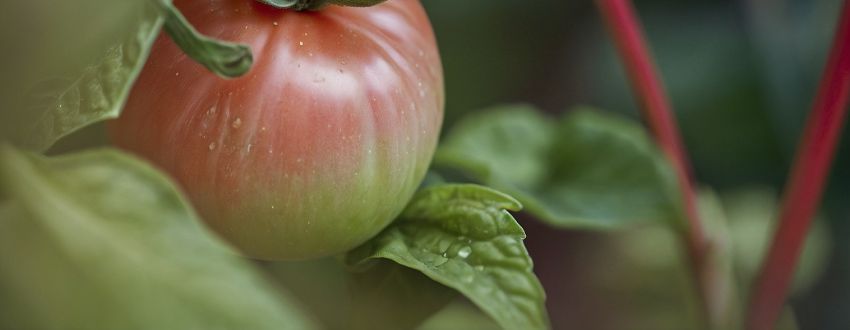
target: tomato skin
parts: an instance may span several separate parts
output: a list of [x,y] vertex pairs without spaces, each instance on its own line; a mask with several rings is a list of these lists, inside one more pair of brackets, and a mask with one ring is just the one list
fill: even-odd
[[110,124],[110,136],[116,145],[146,158],[177,179],[206,224],[249,257],[274,260],[290,260],[314,258],[345,252],[375,235],[400,213],[424,177],[436,146],[443,116],[444,100],[443,75],[436,43],[428,18],[418,0],[392,0],[371,8],[330,7],[317,12],[295,12],[274,9],[252,0],[176,0],[175,4],[200,32],[221,39],[250,45],[254,53],[254,66],[246,76],[231,80],[223,80],[186,57],[165,35],[156,40],[149,59],[133,89],[121,117]]

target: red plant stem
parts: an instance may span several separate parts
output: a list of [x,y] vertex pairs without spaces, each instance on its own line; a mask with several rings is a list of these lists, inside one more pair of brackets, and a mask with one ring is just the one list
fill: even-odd
[[705,317],[713,321],[717,312],[712,294],[716,288],[713,278],[718,274],[713,272],[709,258],[709,247],[698,212],[696,195],[689,169],[690,165],[685,154],[683,145],[671,106],[650,54],[639,22],[630,0],[597,0],[597,4],[622,58],[635,93],[640,101],[643,117],[648,123],[656,141],[668,159],[674,170],[683,199],[685,217],[688,222],[683,234],[699,295],[702,300]]
[[850,0],[845,0],[839,24],[818,92],[797,152],[797,156],[786,188],[778,227],[768,253],[753,288],[746,323],[747,329],[760,330],[773,329],[784,306],[790,280],[792,279],[803,244],[813,218],[819,204],[847,112],[848,95],[850,95]]

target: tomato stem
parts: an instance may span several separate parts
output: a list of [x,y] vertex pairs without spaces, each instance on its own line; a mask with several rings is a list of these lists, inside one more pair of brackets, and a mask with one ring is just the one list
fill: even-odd
[[850,1],[845,0],[829,58],[801,140],[791,174],[787,183],[777,230],[768,253],[753,286],[746,323],[747,328],[757,330],[773,328],[777,321],[784,306],[789,284],[793,276],[804,242],[822,195],[846,115],[848,99],[850,92]]
[[650,128],[657,143],[672,166],[677,179],[678,187],[682,194],[683,212],[687,222],[682,234],[701,301],[704,315],[713,325],[723,321],[720,315],[723,301],[718,299],[723,293],[718,292],[718,274],[713,268],[710,245],[697,209],[697,197],[691,175],[689,162],[685,154],[682,140],[668,99],[644,37],[641,26],[630,0],[597,0],[596,2],[626,68],[634,92],[639,99],[643,116]]
[[384,2],[387,0],[256,0],[262,3],[272,6],[279,9],[290,9],[298,11],[313,10],[318,10],[323,8],[328,5],[334,4],[332,5],[355,7],[367,7],[376,5]]

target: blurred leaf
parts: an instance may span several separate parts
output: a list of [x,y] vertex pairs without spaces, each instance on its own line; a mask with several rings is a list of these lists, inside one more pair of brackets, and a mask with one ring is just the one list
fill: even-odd
[[414,328],[443,308],[457,296],[457,292],[430,279],[418,271],[387,261],[377,261],[364,272],[353,273],[351,279],[351,289],[354,300],[350,329],[379,330],[409,329]]
[[463,301],[458,301],[451,304],[425,322],[418,330],[489,330],[498,329],[498,325],[493,320],[482,313],[476,308]]
[[[735,264],[741,283],[748,286],[754,279],[770,241],[773,236],[779,204],[774,191],[768,188],[748,188],[724,194],[724,199],[729,221],[732,242],[734,247]],[[829,251],[832,245],[827,222],[822,219],[817,219],[806,238],[805,244],[792,283],[792,289],[795,294],[808,290],[820,277],[826,269]]]
[[165,20],[167,31],[189,56],[221,76],[231,77],[243,74],[251,67],[252,57],[249,47],[217,40],[200,35],[182,17],[169,0],[126,0],[122,1],[94,0],[62,1],[35,0],[26,2],[8,1],[0,3],[0,23],[0,39],[14,47],[14,51],[6,52],[0,62],[0,111],[0,140],[7,140],[20,147],[36,151],[45,151],[59,139],[89,124],[118,116],[134,82],[146,60],[152,44]]
[[[346,329],[350,328],[351,311],[354,303],[349,284],[350,276],[343,263],[333,258],[326,258],[316,260],[288,262],[275,262],[257,261],[283,291],[289,294],[312,315],[316,317],[323,329]],[[376,319],[376,323],[382,320]]]
[[272,291],[251,266],[202,227],[193,212],[172,184],[162,175],[147,165],[115,151],[104,150],[51,159],[28,155],[3,146],[0,150],[0,188],[8,199],[0,209],[0,308],[0,328],[79,329],[300,329],[309,327],[299,311]]
[[688,257],[684,252],[683,242],[675,228],[656,224],[638,227],[625,231],[613,233],[606,243],[593,252],[594,263],[588,266],[590,286],[597,286],[602,300],[628,301],[612,307],[608,312],[620,317],[607,321],[606,327],[616,329],[625,328],[650,329],[736,329],[739,321],[740,300],[732,270],[730,241],[722,206],[713,192],[704,191],[699,194],[699,210],[705,225],[705,232],[710,245],[705,262],[710,263],[710,272],[704,275],[711,278],[712,292],[709,303],[715,318],[700,326],[705,320],[701,319],[699,298],[694,285]]
[[[597,287],[602,299],[614,299],[627,300],[627,304],[613,306],[608,312],[619,316],[619,320],[612,320],[605,325],[610,328],[640,328],[686,329],[699,328],[700,321],[696,294],[691,279],[692,275],[686,256],[682,254],[682,243],[675,231],[668,227],[655,225],[636,228],[628,231],[615,233],[590,259],[596,262],[585,267],[590,273],[591,285]],[[701,191],[699,201],[700,211],[710,243],[708,259],[712,264],[711,270],[713,299],[711,307],[719,318],[712,329],[738,329],[742,317],[740,313],[745,306],[747,289],[759,264],[766,238],[770,232],[768,228],[771,210],[775,209],[775,199],[768,189],[749,189],[731,194],[724,194],[722,199],[709,190]],[[776,328],[786,330],[798,328],[790,306],[784,312]],[[801,269],[808,269],[812,252],[804,252]],[[801,278],[811,278],[798,272],[794,286],[799,293]],[[818,241],[811,236],[807,242]],[[755,222],[757,228],[748,228]]]
[[572,111],[559,121],[547,118],[529,106],[516,105],[498,108],[468,117],[460,122],[448,133],[435,158],[436,168],[461,170],[479,181],[517,197],[529,212],[558,227],[606,229],[647,221],[671,220],[679,202],[675,197],[672,174],[644,131],[638,124],[596,111],[581,109]]
[[44,151],[58,139],[93,122],[117,116],[132,85],[147,57],[149,49],[163,22],[161,12],[154,1],[165,0],[89,0],[67,1],[36,0],[32,1],[5,1],[0,4],[0,12],[9,16],[0,20],[2,40],[14,46],[14,51],[5,52],[0,83],[0,140],[9,140],[18,146],[37,151]]
[[388,261],[382,261],[364,271],[354,273],[347,270],[344,264],[332,258],[311,261],[263,263],[273,277],[318,318],[325,329],[366,329],[370,330],[393,329],[413,329],[446,305],[458,294],[454,291],[413,270]]
[[[781,183],[785,177],[786,158],[776,139],[777,135],[798,136],[795,132],[776,130],[771,124],[770,112],[774,109],[765,97],[758,70],[768,60],[754,53],[755,46],[740,15],[741,11],[715,1],[698,6],[692,2],[676,2],[674,6],[654,6],[645,3],[640,11],[648,39],[675,111],[691,163],[700,180],[713,186],[723,188],[753,181]],[[581,89],[577,98],[609,110],[638,116],[638,107],[619,57],[610,38],[598,20],[589,20],[575,29],[590,36],[580,45],[572,45],[575,57],[571,64],[572,70],[564,71],[570,86],[580,85]],[[776,49],[775,52],[792,53],[797,49],[809,49],[795,42],[793,49]],[[780,4],[759,2],[760,7]],[[806,94],[806,103],[811,91],[802,87]],[[773,30],[773,35],[782,35],[781,31]],[[799,114],[805,108],[794,108]],[[795,61],[793,66],[800,66],[801,62]],[[791,21],[783,21],[787,26]]]
[[524,231],[507,210],[517,210],[521,209],[520,203],[508,196],[488,188],[474,185],[439,185],[427,188],[419,192],[397,221],[377,237],[349,253],[346,257],[348,263],[358,268],[368,268],[376,259],[385,258],[421,272],[430,278],[462,293],[506,329],[540,329],[548,327],[548,318],[544,305],[545,295],[540,283],[532,271],[532,262],[522,242],[525,237]]

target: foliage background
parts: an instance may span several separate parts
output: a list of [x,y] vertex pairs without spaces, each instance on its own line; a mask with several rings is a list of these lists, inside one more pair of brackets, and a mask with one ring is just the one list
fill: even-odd
[[[779,195],[822,69],[840,4],[838,0],[707,1],[635,0],[674,106],[698,180],[734,202],[734,192],[759,188]],[[592,1],[524,0],[423,0],[430,14],[439,40],[447,79],[447,128],[465,113],[500,103],[529,102],[551,113],[559,113],[577,105],[591,105],[637,118],[635,103],[619,63]],[[625,323],[613,315],[629,318],[629,306],[642,301],[660,307],[674,304],[665,297],[616,295],[605,285],[593,286],[596,272],[611,274],[622,258],[600,262],[598,253],[619,233],[557,232],[524,215],[520,219],[529,235],[527,242],[548,295],[548,305],[554,328],[613,329]],[[845,133],[822,209],[822,221],[829,222],[833,244],[826,270],[811,287],[792,298],[800,329],[850,329],[850,247],[850,209],[847,202],[850,191],[850,144]],[[632,282],[645,289],[661,274],[625,272],[613,281]],[[680,273],[682,287],[687,291],[688,279]]]

